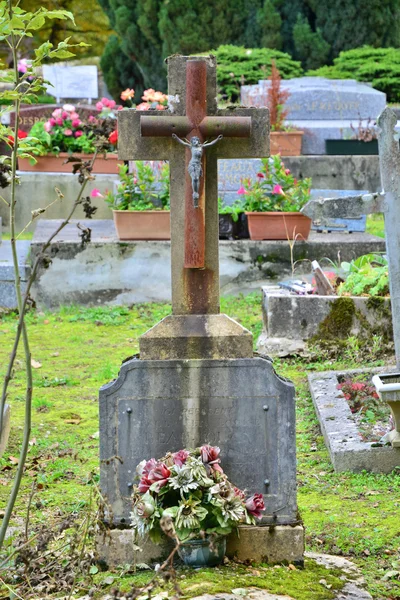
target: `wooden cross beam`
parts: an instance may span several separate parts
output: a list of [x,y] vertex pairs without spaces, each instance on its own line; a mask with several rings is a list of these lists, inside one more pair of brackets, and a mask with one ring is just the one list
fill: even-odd
[[[168,160],[170,165],[171,230],[172,308],[173,314],[219,314],[219,277],[218,185],[217,162],[219,158],[249,158],[269,156],[269,117],[267,109],[237,108],[218,109],[216,99],[216,62],[214,57],[195,57],[173,56],[168,59],[168,82],[169,110],[164,112],[127,110],[118,113],[119,140],[118,145],[119,158],[125,160]],[[188,170],[190,151],[172,138],[173,132],[181,138],[199,137],[201,143],[221,135],[222,139],[212,147],[204,148],[202,159],[202,174],[199,193],[199,208],[194,207],[192,183]]]

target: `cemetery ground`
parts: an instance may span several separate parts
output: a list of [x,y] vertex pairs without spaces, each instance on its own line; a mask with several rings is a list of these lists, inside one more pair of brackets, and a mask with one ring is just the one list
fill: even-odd
[[[117,376],[121,361],[138,352],[138,337],[171,311],[166,304],[146,304],[131,307],[99,307],[93,308],[65,307],[56,312],[29,311],[27,321],[30,333],[34,371],[33,426],[26,470],[12,523],[12,536],[25,529],[28,503],[30,507],[28,536],[54,531],[70,517],[78,522],[78,535],[91,545],[90,532],[96,511],[98,472],[98,387]],[[334,473],[315,415],[307,384],[307,374],[312,371],[374,366],[393,363],[393,357],[374,356],[351,343],[336,360],[316,349],[305,359],[294,358],[274,361],[277,372],[291,379],[296,387],[297,411],[298,503],[305,526],[307,550],[345,556],[358,565],[366,581],[367,589],[374,598],[400,598],[400,529],[398,517],[400,506],[400,479],[398,474]],[[253,586],[300,600],[331,599],[343,584],[337,571],[327,569],[306,558],[305,567],[227,564],[217,569],[196,571],[178,569],[178,579],[184,598]],[[0,463],[0,505],[4,505],[15,468],[23,422],[24,402],[23,358],[21,352],[10,391],[12,410],[12,428],[9,445]],[[105,573],[88,560],[79,576],[68,583],[80,591],[75,597],[94,589],[94,597],[101,597],[112,588],[131,589],[132,585],[142,585],[154,577],[151,571],[132,572],[127,568]],[[68,540],[68,528],[43,554],[43,559],[36,563],[36,575],[43,572],[54,579],[53,592],[38,594],[34,588],[29,589],[29,575],[17,597],[29,598],[69,596],[59,592],[60,579],[67,576],[72,553]],[[260,294],[255,292],[246,297],[222,299],[222,310],[252,331],[255,341],[262,330]],[[16,314],[4,314],[0,319],[0,376],[4,374],[17,322]],[[3,583],[0,587],[0,598],[9,597],[9,589]],[[13,587],[13,581],[4,571],[0,575],[7,585]],[[56,562],[49,551],[54,546],[61,548]]]

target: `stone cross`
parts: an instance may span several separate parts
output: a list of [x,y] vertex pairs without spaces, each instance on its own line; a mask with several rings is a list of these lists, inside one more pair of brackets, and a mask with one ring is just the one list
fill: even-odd
[[400,209],[400,153],[399,142],[395,130],[397,119],[395,114],[388,106],[379,116],[377,122],[379,128],[378,137],[382,193],[367,194],[341,198],[312,199],[303,207],[302,212],[313,220],[322,220],[327,217],[334,218],[354,218],[367,214],[384,212],[385,220],[386,246],[389,268],[389,281],[392,311],[392,318],[396,359],[397,365],[400,369],[400,223],[399,219]]
[[[216,63],[214,57],[194,57],[174,56],[167,59],[168,73],[169,110],[164,112],[127,110],[119,112],[119,158],[126,160],[170,160],[171,206],[172,286],[173,314],[215,314],[219,312],[217,165],[217,158],[260,157],[269,156],[269,127],[268,110],[261,109],[230,108],[223,110],[217,108],[216,95]],[[203,150],[203,172],[198,210],[193,205],[191,181],[187,169],[191,151],[173,140],[172,134],[190,139],[195,135],[203,142],[222,134],[223,138],[214,146]]]

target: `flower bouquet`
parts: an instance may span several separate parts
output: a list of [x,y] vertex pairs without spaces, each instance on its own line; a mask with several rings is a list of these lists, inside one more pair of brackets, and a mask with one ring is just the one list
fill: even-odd
[[225,538],[241,524],[254,525],[257,519],[261,518],[265,509],[262,494],[254,494],[246,498],[245,492],[237,488],[229,481],[220,464],[220,448],[204,445],[194,450],[184,449],[174,453],[169,453],[159,460],[151,459],[140,463],[137,468],[139,483],[134,487],[133,502],[133,510],[131,514],[132,525],[140,536],[148,534],[153,541],[158,543],[162,540],[163,532],[161,520],[168,516],[172,521],[175,533],[180,545],[191,540],[197,541],[203,538]]

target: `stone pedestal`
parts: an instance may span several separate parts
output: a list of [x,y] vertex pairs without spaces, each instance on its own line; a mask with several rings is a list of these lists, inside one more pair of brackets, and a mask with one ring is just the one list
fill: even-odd
[[[128,527],[131,508],[130,497],[137,464],[144,459],[157,458],[169,451],[176,451],[185,447],[196,447],[206,443],[220,446],[223,468],[232,482],[249,493],[263,493],[266,510],[260,527],[243,529],[245,544],[231,542],[231,553],[240,552],[240,557],[257,560],[270,556],[273,562],[301,560],[303,542],[299,532],[296,491],[295,401],[293,384],[277,376],[270,361],[260,358],[198,360],[131,360],[123,364],[118,379],[100,389],[100,488],[109,504],[109,526],[114,527]],[[117,544],[129,534],[114,533],[112,542]],[[99,548],[100,555],[106,556],[108,550]],[[258,540],[254,546],[253,538]]]

